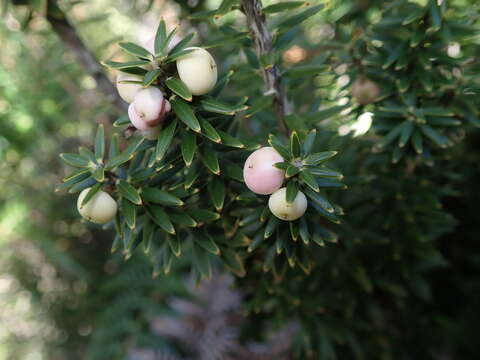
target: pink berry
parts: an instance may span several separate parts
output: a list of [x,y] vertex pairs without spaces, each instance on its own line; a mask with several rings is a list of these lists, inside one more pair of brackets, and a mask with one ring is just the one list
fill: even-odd
[[128,115],[130,120],[134,127],[140,130],[144,131],[150,129],[150,128],[146,122],[136,113],[133,102],[132,104],[129,105],[128,110]]
[[266,195],[271,194],[281,188],[284,178],[284,171],[273,166],[275,164],[284,161],[283,157],[272,147],[264,147],[257,150],[248,157],[245,163],[243,172],[245,183],[250,190],[258,194]]

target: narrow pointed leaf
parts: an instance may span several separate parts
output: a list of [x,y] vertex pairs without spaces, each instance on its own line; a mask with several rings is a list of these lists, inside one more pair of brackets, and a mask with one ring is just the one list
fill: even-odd
[[158,26],[155,37],[154,46],[155,55],[159,55],[162,53],[166,46],[167,34],[166,27],[165,23],[163,19],[161,19]]
[[153,221],[165,231],[170,234],[176,234],[175,229],[168,216],[166,212],[159,206],[150,206],[147,208],[152,217]]
[[134,187],[124,180],[120,179],[117,184],[117,188],[119,192],[122,196],[130,201],[135,204],[139,205],[143,204],[140,196],[138,192]]
[[319,187],[315,178],[308,170],[303,170],[300,174],[299,176],[303,183],[305,184],[309,187],[314,191],[317,192],[319,191]]
[[63,153],[59,155],[63,161],[69,165],[75,167],[85,167],[89,166],[90,162],[90,160],[86,157],[77,154],[71,153]]
[[220,174],[220,169],[218,159],[218,153],[215,151],[211,150],[207,150],[202,154],[201,159],[204,164],[213,174],[218,175]]
[[196,132],[200,132],[201,128],[199,123],[193,111],[189,105],[183,100],[177,97],[173,97],[170,102],[173,110],[180,120],[191,129]]
[[219,255],[220,254],[220,250],[211,237],[207,234],[206,233],[202,234],[198,232],[193,235],[193,236],[196,243],[209,252],[215,255]]
[[156,153],[155,157],[157,161],[161,161],[167,152],[173,139],[176,129],[177,123],[174,119],[167,127],[160,132],[156,146]]
[[150,52],[144,48],[136,44],[129,42],[122,42],[118,44],[120,48],[133,55],[137,56],[141,58],[150,58],[151,56]]
[[297,182],[293,181],[289,181],[287,185],[286,194],[286,199],[287,203],[293,203],[298,193],[298,187]]
[[219,130],[217,130],[217,132],[220,136],[221,137],[221,141],[224,145],[237,148],[245,148],[245,146],[242,141],[239,140],[227,133],[223,131]]
[[221,216],[217,213],[212,211],[201,209],[187,209],[186,212],[198,222],[201,223],[211,222],[219,219],[220,217]]
[[192,95],[190,91],[184,83],[179,79],[172,77],[170,77],[165,80],[165,84],[171,91],[187,101],[192,101]]
[[126,222],[130,229],[134,230],[136,223],[136,206],[131,202],[125,198],[123,198],[122,201],[122,208],[124,217]]
[[327,211],[327,212],[334,213],[334,208],[330,202],[323,196],[317,192],[315,192],[309,189],[305,189],[305,193],[307,196],[321,207]]
[[237,253],[234,251],[227,248],[223,249],[222,248],[222,253],[221,255],[222,259],[227,267],[232,271],[239,277],[243,277],[246,275],[246,271],[244,266],[242,257]]
[[174,235],[168,235],[167,234],[166,239],[173,254],[177,257],[179,257],[181,254],[182,253],[181,242],[178,236]]
[[291,133],[290,140],[290,151],[294,158],[295,157],[299,157],[301,153],[301,148],[300,141],[298,135],[296,131],[294,131]]
[[272,235],[279,224],[279,222],[280,222],[278,218],[272,215],[273,216],[270,216],[269,220],[265,228],[264,237],[265,239],[269,238]]
[[105,141],[104,128],[103,124],[99,124],[96,135],[95,144],[95,158],[99,161],[100,161],[104,158],[105,150]]
[[145,201],[163,205],[168,206],[183,206],[184,202],[177,197],[165,191],[161,190],[157,188],[151,188],[147,187],[142,189],[141,196]]
[[304,154],[308,155],[312,151],[315,141],[316,137],[316,133],[317,133],[316,129],[312,129],[308,134],[303,144],[303,150]]
[[271,134],[272,135],[269,135],[268,143],[285,159],[290,159],[291,156],[289,151],[288,150],[277,137]]
[[91,187],[87,194],[84,198],[80,206],[80,208],[81,208],[87,204],[98,192],[101,188],[102,184],[100,183],[98,183]]
[[219,134],[216,130],[210,123],[209,121],[202,119],[201,120],[202,134],[206,137],[212,141],[216,143],[220,143],[222,142],[221,138]]
[[208,188],[210,196],[212,203],[217,211],[219,211],[223,208],[225,196],[225,186],[222,180],[216,178],[208,184]]
[[158,69],[153,69],[155,70],[148,71],[145,75],[142,84],[145,87],[147,87],[154,83],[158,77],[162,74],[162,70]]
[[317,165],[330,159],[336,155],[338,153],[335,151],[328,151],[324,152],[314,153],[307,156],[303,161],[304,165],[312,166]]
[[190,166],[194,158],[196,151],[197,147],[196,140],[196,135],[191,131],[185,131],[183,134],[182,138],[181,147],[181,151],[183,159],[187,167]]

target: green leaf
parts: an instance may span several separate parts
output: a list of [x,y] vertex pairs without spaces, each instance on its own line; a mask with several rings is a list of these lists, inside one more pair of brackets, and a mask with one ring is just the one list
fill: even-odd
[[423,152],[423,139],[421,133],[417,130],[416,129],[412,137],[412,142],[414,149],[417,154],[422,154]]
[[309,187],[316,192],[320,191],[319,190],[319,187],[313,175],[307,170],[302,170],[304,171],[301,171],[299,176],[303,183],[307,185]]
[[298,184],[294,181],[289,181],[286,188],[286,199],[287,203],[293,203],[298,193]]
[[73,173],[67,177],[63,179],[64,183],[55,188],[55,192],[59,192],[65,190],[66,190],[77,183],[90,177],[90,170],[88,169],[82,169],[78,171]]
[[294,241],[298,241],[297,240],[299,236],[299,230],[297,222],[293,221],[290,221],[289,223],[290,233]]
[[215,255],[220,255],[220,250],[211,237],[211,236],[206,233],[201,234],[203,233],[196,232],[193,236],[196,243],[209,252]]
[[341,222],[337,215],[334,213],[329,212],[324,209],[324,208],[320,206],[315,202],[311,203],[312,207],[316,209],[318,213],[319,213],[327,219],[332,222],[338,224],[342,223]]
[[104,180],[104,170],[103,166],[97,166],[97,168],[92,172],[92,176],[99,182],[103,182]]
[[195,132],[200,132],[201,128],[199,123],[197,119],[190,106],[186,102],[181,99],[177,97],[173,97],[170,101],[173,110],[182,122]]
[[201,159],[203,163],[212,173],[216,175],[220,175],[220,170],[218,158],[218,154],[216,151],[210,150],[206,150],[208,151],[204,151],[201,157]]
[[162,73],[162,70],[158,69],[154,69],[154,70],[149,71],[145,74],[142,85],[145,87],[147,87],[151,85]]
[[174,119],[168,126],[161,131],[156,145],[156,159],[157,161],[161,161],[163,159],[169,148],[175,133],[177,123]]
[[257,234],[256,234],[253,240],[249,246],[247,250],[249,253],[252,252],[259,247],[264,240],[263,234],[259,233]]
[[232,164],[227,164],[225,168],[226,175],[232,179],[243,183],[244,182],[243,175],[243,169],[239,166],[237,164],[231,163]]
[[317,133],[316,129],[312,129],[308,134],[303,144],[303,150],[304,154],[308,155],[312,151],[315,141],[316,137],[316,133]]
[[268,140],[269,145],[272,147],[286,160],[290,159],[291,157],[290,153],[286,147],[283,144],[275,135],[271,134],[270,133]]
[[165,231],[170,234],[174,235],[176,233],[174,227],[169,218],[169,217],[163,209],[162,207],[158,206],[149,206],[147,209],[151,215],[154,222],[159,226]]
[[219,135],[223,144],[230,147],[240,148],[241,149],[245,148],[245,145],[241,141],[227,133],[223,131],[219,130],[216,131]]
[[162,53],[165,48],[167,44],[167,34],[166,27],[165,23],[163,19],[161,19],[158,26],[155,37],[154,47],[155,55],[159,56],[158,55],[162,54]]
[[98,161],[102,161],[103,158],[105,153],[105,142],[104,127],[101,123],[98,127],[96,135],[95,144],[95,157]]
[[242,257],[239,254],[232,250],[227,248],[224,248],[221,255],[222,259],[227,267],[239,277],[243,277],[246,275],[246,271],[244,265]]
[[399,145],[400,147],[404,147],[410,138],[412,134],[415,127],[413,123],[409,121],[403,128],[401,134],[400,133]]
[[314,167],[312,167],[308,169],[311,174],[315,176],[318,176],[327,178],[338,179],[342,179],[343,175],[339,172],[334,170],[323,167],[318,167],[320,168]]
[[63,161],[69,165],[75,167],[86,167],[90,165],[90,160],[86,157],[77,154],[71,153],[64,153],[60,154],[60,156]]
[[298,167],[291,164],[286,168],[285,175],[285,177],[288,178],[290,178],[296,175],[300,172],[300,169]]
[[223,0],[220,5],[216,12],[216,15],[223,15],[227,13],[231,10],[233,6],[239,3],[239,0]]
[[127,199],[133,203],[138,205],[142,205],[142,201],[140,196],[138,192],[134,187],[124,180],[120,179],[117,184],[117,188],[119,192],[123,197]]
[[266,239],[270,237],[275,231],[280,222],[278,218],[272,215],[273,216],[270,216],[269,220],[265,228],[264,237]]
[[98,183],[97,182],[93,177],[90,176],[78,182],[72,186],[70,188],[68,191],[70,193],[74,193],[79,192],[89,187],[91,187]]
[[193,258],[192,257],[194,267],[201,275],[208,279],[210,279],[212,275],[210,260],[208,254],[194,241],[192,242]]
[[184,181],[184,188],[188,190],[193,185],[200,175],[200,173],[198,170],[197,161],[195,161],[187,170],[187,174]]
[[[114,121],[113,126],[116,127],[121,127],[126,126],[131,124],[129,123],[131,123],[129,118],[128,115],[124,115],[118,118],[118,119]],[[115,134],[113,135],[117,135],[119,134]]]
[[122,201],[122,206],[123,214],[125,218],[125,220],[130,229],[134,230],[136,223],[136,206],[125,198],[123,198]]
[[399,137],[403,129],[403,125],[404,127],[405,125],[404,121],[402,123],[396,126],[392,129],[384,136],[382,140],[375,145],[378,148],[384,148],[390,144],[392,142],[398,137]]
[[135,60],[137,61],[121,62],[109,61],[105,61],[103,64],[108,67],[113,69],[120,70],[121,70],[143,66],[150,64],[150,61],[146,60]]
[[172,222],[176,223],[183,226],[192,227],[197,227],[198,223],[191,217],[184,212],[169,212],[169,216]]
[[439,31],[442,25],[442,18],[440,6],[438,5],[437,0],[430,0],[429,3],[430,11],[431,25],[429,29],[427,29],[434,32]]
[[180,256],[182,251],[180,238],[177,236],[171,236],[167,235],[166,238],[168,244],[173,254],[177,257],[179,257]]
[[184,202],[177,197],[165,191],[155,188],[146,187],[142,189],[141,196],[145,201],[163,205],[168,206],[183,206]]
[[144,48],[136,44],[129,42],[121,42],[117,45],[121,48],[127,52],[138,57],[143,58],[149,59],[151,56],[150,52]]
[[317,184],[318,184],[320,188],[336,188],[345,189],[347,188],[346,185],[340,182],[330,179],[318,178],[317,180]]
[[309,166],[315,166],[328,160],[335,156],[338,153],[335,151],[328,151],[324,152],[314,153],[309,155],[303,160],[303,164]]
[[321,207],[330,213],[334,213],[334,208],[330,202],[323,196],[320,193],[309,190],[311,189],[306,189],[305,192],[306,195]]
[[225,115],[233,115],[238,112],[248,109],[248,106],[243,104],[237,105],[232,105],[226,104],[214,99],[208,98],[210,99],[205,99],[201,100],[200,104],[203,110],[210,112],[217,113]]
[[221,138],[219,134],[216,130],[210,123],[209,121],[200,118],[202,130],[202,134],[206,137],[212,141],[216,143],[221,143]]
[[290,140],[290,150],[293,157],[299,157],[301,153],[301,148],[300,141],[298,135],[296,131],[294,131],[291,133]]
[[116,156],[120,153],[119,138],[119,134],[115,133],[116,134],[113,134],[110,140],[110,142],[108,158],[111,159]]
[[98,164],[98,162],[96,158],[94,153],[88,149],[84,147],[80,146],[79,149],[79,155],[89,159],[91,163],[90,165],[97,164]]
[[207,210],[201,209],[187,209],[186,212],[198,222],[201,223],[211,222],[219,219],[220,215],[218,213]]
[[447,148],[450,142],[448,138],[444,136],[439,133],[434,129],[428,125],[420,125],[420,129],[425,136],[427,137],[438,146],[442,148]]
[[171,91],[187,101],[192,101],[192,95],[190,91],[184,83],[179,79],[172,77],[170,77],[165,80],[165,84]]
[[182,57],[194,51],[194,49],[185,49],[175,53],[172,53],[163,61],[167,64],[173,62]]
[[306,219],[303,217],[301,217],[299,223],[299,234],[304,244],[308,245],[310,241],[310,236]]
[[183,159],[188,168],[191,164],[194,158],[197,147],[196,140],[196,135],[191,131],[184,131],[183,133],[181,145],[181,151]]
[[154,232],[154,227],[148,216],[147,215],[144,219],[143,225],[142,236],[142,240],[144,248],[144,252],[147,253],[149,252]]
[[302,1],[288,1],[284,2],[270,5],[264,8],[263,11],[265,14],[282,12],[288,10],[292,10],[307,4],[306,2]]
[[91,187],[87,194],[82,201],[80,208],[81,208],[87,204],[98,192],[101,188],[102,184],[100,183],[98,183]]
[[217,211],[221,211],[223,207],[224,203],[225,195],[225,186],[222,180],[218,179],[219,178],[214,178],[213,180],[209,182],[208,187],[209,192],[212,203]]
[[191,33],[185,37],[174,46],[169,52],[169,56],[172,55],[176,54],[180,52],[185,49],[188,45],[188,44],[192,39],[194,37],[194,33]]
[[123,164],[133,158],[133,154],[123,153],[121,154],[116,156],[108,160],[105,166],[105,170],[110,170]]
[[320,5],[312,6],[307,8],[307,9],[300,13],[292,16],[288,18],[281,22],[280,23],[277,27],[282,30],[289,29],[301,23],[310,17],[314,15],[322,9],[324,5],[322,4]]

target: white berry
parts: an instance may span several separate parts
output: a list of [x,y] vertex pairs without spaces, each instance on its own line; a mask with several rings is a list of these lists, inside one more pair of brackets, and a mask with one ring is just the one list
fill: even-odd
[[179,76],[193,95],[202,95],[207,93],[212,90],[216,83],[217,79],[217,66],[214,59],[209,52],[204,49],[196,47],[189,47],[187,50],[193,49],[193,51],[179,58],[176,63]]
[[85,204],[81,206],[84,198],[89,193],[90,187],[82,191],[79,196],[77,202],[77,209],[81,216],[90,221],[94,223],[100,224],[104,224],[112,220],[115,216],[117,212],[118,207],[116,201],[107,193],[103,191],[99,191]]
[[299,190],[294,201],[291,203],[287,203],[286,196],[286,188],[284,187],[278,190],[270,196],[269,201],[269,208],[272,213],[278,218],[283,220],[290,221],[295,220],[301,217],[306,211],[308,203],[305,195]]

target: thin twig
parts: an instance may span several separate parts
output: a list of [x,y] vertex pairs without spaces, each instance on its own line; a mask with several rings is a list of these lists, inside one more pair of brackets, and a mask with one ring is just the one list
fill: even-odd
[[[258,57],[260,58],[266,55],[270,54],[274,51],[273,46],[272,36],[267,27],[265,15],[263,13],[261,0],[242,0],[242,10],[246,17],[250,33],[255,45],[255,49]],[[287,95],[284,86],[282,85],[280,71],[274,63],[272,66],[264,67],[262,73],[266,87],[264,95],[273,95],[275,100],[273,100],[281,131],[289,136],[289,130],[285,120],[286,116],[292,113],[291,105],[288,101]]]
[[98,61],[89,49],[85,45],[77,33],[75,28],[68,20],[65,13],[57,6],[53,6],[49,5],[48,10],[54,9],[54,11],[47,11],[46,18],[54,31],[58,35],[60,39],[72,52],[81,65],[88,74],[94,78],[99,89],[113,105],[119,113],[124,113],[127,109],[127,104],[121,99],[112,83],[105,74],[101,66]]

